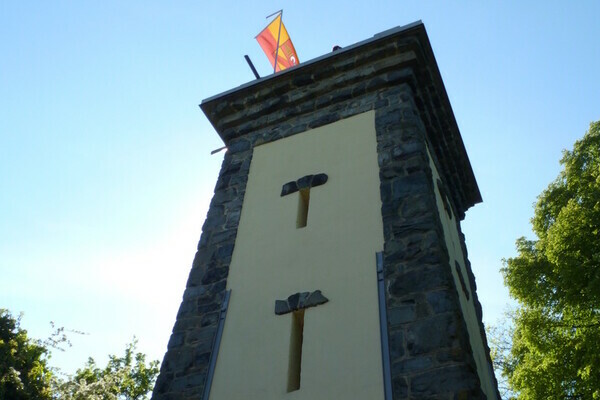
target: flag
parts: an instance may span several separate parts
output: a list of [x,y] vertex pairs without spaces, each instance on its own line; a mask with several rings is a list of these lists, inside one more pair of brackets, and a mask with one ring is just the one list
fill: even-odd
[[[267,27],[256,36],[256,39],[271,63],[274,66],[275,72],[280,71],[298,64],[299,60],[294,47],[286,29],[281,20],[281,14],[279,14]],[[277,64],[275,67],[275,59],[277,53]],[[279,49],[276,47],[279,41]]]

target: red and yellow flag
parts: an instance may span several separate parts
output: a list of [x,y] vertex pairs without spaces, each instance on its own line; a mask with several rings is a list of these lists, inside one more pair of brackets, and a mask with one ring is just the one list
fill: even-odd
[[[286,29],[281,20],[281,14],[279,14],[267,27],[256,36],[256,39],[271,63],[274,66],[275,72],[280,71],[298,64],[299,60],[294,47]],[[277,64],[275,67],[275,62],[276,52],[277,54]],[[279,35],[279,50],[277,50],[278,37]]]

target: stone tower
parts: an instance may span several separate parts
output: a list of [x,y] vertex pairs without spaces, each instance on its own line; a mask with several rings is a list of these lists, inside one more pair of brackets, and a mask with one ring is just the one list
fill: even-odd
[[482,200],[423,24],[419,22],[380,33],[372,38],[202,101],[201,107],[226,145],[227,150],[167,351],[152,399],[268,400],[273,399],[499,399],[472,274],[460,225],[467,209]]

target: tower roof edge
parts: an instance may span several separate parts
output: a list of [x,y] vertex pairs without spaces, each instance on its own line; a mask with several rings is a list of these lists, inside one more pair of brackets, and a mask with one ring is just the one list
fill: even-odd
[[[424,25],[420,20],[410,24],[383,31],[368,39],[326,54],[280,72],[249,82],[238,87],[203,100],[199,105],[227,147],[237,140],[259,130],[276,129],[279,124],[294,124],[300,117],[320,111],[325,107],[346,109],[340,119],[352,115],[351,104],[370,96],[372,101],[367,107],[374,109],[378,108],[376,99],[378,95],[399,85],[408,84],[412,89],[420,118],[425,126],[427,138],[442,169],[448,183],[458,188],[455,201],[462,220],[467,209],[482,201],[480,192]],[[365,111],[363,103],[354,113]]]

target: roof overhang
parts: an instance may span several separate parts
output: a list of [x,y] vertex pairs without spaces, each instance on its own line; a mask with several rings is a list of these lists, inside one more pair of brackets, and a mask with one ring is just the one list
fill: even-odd
[[[447,183],[452,186],[452,195],[462,217],[467,209],[481,201],[481,196],[433,52],[425,27],[421,21],[382,32],[368,39],[305,62],[281,72],[257,79],[230,90],[203,100],[200,106],[215,129],[227,146],[237,138],[250,133],[249,128],[242,128],[243,121],[254,120],[258,126],[275,125],[298,114],[312,112],[304,106],[308,97],[327,97],[327,93],[346,85],[355,84],[361,79],[375,81],[378,74],[396,74],[398,82],[403,81],[410,84],[415,92],[416,100],[427,134],[427,138]],[[385,81],[379,86],[369,83],[364,90],[385,90]]]

